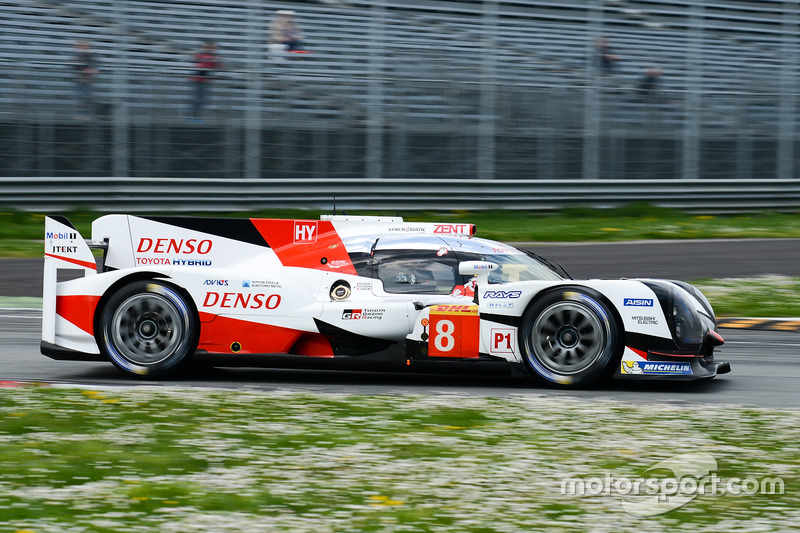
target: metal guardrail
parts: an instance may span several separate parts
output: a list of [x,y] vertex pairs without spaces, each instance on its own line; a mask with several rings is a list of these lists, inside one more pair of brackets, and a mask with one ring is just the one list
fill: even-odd
[[331,210],[362,210],[452,210],[519,209],[543,211],[572,206],[612,207],[634,202],[648,202],[654,205],[698,211],[800,210],[800,180],[763,179],[759,180],[434,180],[420,179],[296,179],[291,181],[272,179],[56,178],[0,178],[0,205],[25,211],[58,212],[77,208],[106,212],[206,211],[217,212],[278,208],[302,208]]

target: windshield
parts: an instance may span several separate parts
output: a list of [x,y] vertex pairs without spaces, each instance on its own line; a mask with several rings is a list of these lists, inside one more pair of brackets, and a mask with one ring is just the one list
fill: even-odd
[[534,256],[520,252],[515,253],[497,253],[487,254],[459,253],[459,260],[464,261],[478,260],[491,262],[497,264],[500,268],[489,272],[489,283],[497,283],[538,280],[560,280],[565,278],[549,266]]

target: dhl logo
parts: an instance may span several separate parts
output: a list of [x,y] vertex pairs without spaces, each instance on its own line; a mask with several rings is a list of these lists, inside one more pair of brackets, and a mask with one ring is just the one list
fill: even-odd
[[433,305],[430,310],[430,315],[478,315],[478,306],[474,305]]

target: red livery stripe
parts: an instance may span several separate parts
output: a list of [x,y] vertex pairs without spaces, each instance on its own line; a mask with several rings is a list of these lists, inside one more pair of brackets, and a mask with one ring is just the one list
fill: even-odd
[[101,296],[85,295],[60,295],[56,297],[56,314],[68,321],[89,334],[93,336],[93,323],[95,311]]
[[50,257],[61,260],[81,266],[89,269],[96,270],[97,268],[96,263],[93,263],[76,259],[60,256],[48,253],[45,253],[45,256]]
[[[248,354],[271,353],[288,353],[304,332],[272,325],[253,322],[237,318],[218,316],[208,313],[200,312],[199,316],[202,323],[198,349],[205,350],[210,353],[238,353]],[[232,348],[233,343],[238,343],[240,349],[236,352]]]
[[284,266],[301,267],[329,271],[334,271],[346,274],[356,275],[356,271],[349,256],[331,221],[264,219],[251,219],[254,225],[268,243]]

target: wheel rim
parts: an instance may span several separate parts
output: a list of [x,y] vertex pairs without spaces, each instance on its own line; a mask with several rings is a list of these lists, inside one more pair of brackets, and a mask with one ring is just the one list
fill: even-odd
[[153,293],[146,293],[132,296],[124,301],[114,313],[109,328],[112,343],[123,357],[134,363],[142,365],[153,365],[165,360],[177,352],[182,343],[187,327],[178,309],[166,297]]
[[531,346],[536,357],[548,370],[561,375],[576,374],[590,367],[604,354],[608,333],[603,323],[591,309],[578,302],[559,302],[545,309],[534,322],[530,335]]

